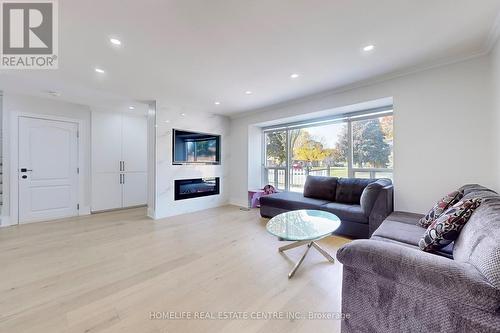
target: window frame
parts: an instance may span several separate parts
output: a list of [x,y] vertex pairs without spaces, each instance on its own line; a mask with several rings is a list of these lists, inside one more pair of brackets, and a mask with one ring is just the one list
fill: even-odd
[[[286,123],[262,128],[262,179],[265,184],[269,184],[268,175],[269,169],[280,170],[285,169],[285,191],[290,191],[290,186],[289,182],[290,174],[290,168],[292,160],[290,145],[290,131],[296,129],[310,128],[316,126],[321,126],[338,123],[343,123],[347,124],[348,137],[350,138],[348,142],[348,156],[347,161],[348,177],[353,178],[357,172],[369,172],[372,179],[377,172],[386,172],[394,174],[394,160],[391,168],[355,168],[353,161],[353,150],[352,123],[356,121],[366,120],[378,118],[385,116],[394,116],[393,105],[388,106],[333,116],[309,119],[305,121]],[[286,161],[284,167],[267,167],[266,133],[285,130],[286,134]],[[276,179],[273,185],[277,185]],[[394,150],[391,152],[394,154]]]

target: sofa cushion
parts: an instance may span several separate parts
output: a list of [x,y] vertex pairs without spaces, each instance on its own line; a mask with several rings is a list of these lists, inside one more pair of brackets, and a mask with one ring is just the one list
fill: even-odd
[[368,219],[363,212],[360,205],[355,205],[345,204],[334,202],[323,204],[320,209],[327,211],[336,215],[343,221],[348,221],[367,224],[368,223]]
[[361,207],[365,215],[365,216],[369,216],[376,201],[380,192],[383,188],[392,184],[392,181],[389,179],[380,179],[367,185],[362,192],[360,200]]
[[458,202],[463,198],[464,194],[463,190],[459,189],[448,194],[441,198],[427,214],[418,221],[418,225],[424,228],[428,228],[431,224],[449,208]]
[[327,200],[323,200],[311,198],[304,197],[302,193],[292,192],[281,192],[267,196],[260,197],[260,203],[262,207],[262,205],[279,208],[287,210],[310,209],[320,209],[321,206],[329,202]]
[[304,197],[334,201],[336,192],[337,181],[337,177],[311,176],[307,176],[304,187],[303,195]]
[[446,246],[458,238],[458,236],[463,227],[468,221],[473,212],[481,203],[481,198],[472,198],[472,199],[461,201],[457,203],[446,211],[429,226],[419,243],[419,247],[424,251],[432,251],[436,249],[440,249]]
[[[386,219],[373,234],[371,238],[376,240],[387,241],[394,243],[401,243],[418,249],[418,244],[425,231],[415,223],[424,215],[413,213],[397,211],[388,216]],[[449,258],[453,258],[453,249],[454,245],[453,243],[437,251],[437,254]]]
[[465,195],[464,199],[478,197],[482,199],[481,205],[476,210],[462,230],[458,238],[455,242],[455,246],[453,252],[454,260],[467,263],[475,267],[488,281],[491,284],[500,290],[500,196],[493,191],[487,190],[470,192]]
[[[415,225],[419,219],[423,217],[423,214],[421,214],[413,213],[400,211],[396,211],[392,213],[386,218],[386,220],[393,221]],[[422,232],[422,229],[419,230]]]
[[337,181],[337,185],[335,198],[335,202],[350,204],[355,204],[359,205],[361,196],[365,187],[369,184],[374,182],[379,179],[372,179],[350,178],[339,178]]
[[497,194],[494,190],[490,189],[478,184],[466,184],[459,188],[459,191],[463,192],[465,196],[470,195],[476,193],[480,193],[489,192],[488,195]]
[[407,244],[417,246],[424,232],[418,225],[402,222],[397,221],[385,220],[373,234],[371,237],[375,239],[380,238],[388,239]]

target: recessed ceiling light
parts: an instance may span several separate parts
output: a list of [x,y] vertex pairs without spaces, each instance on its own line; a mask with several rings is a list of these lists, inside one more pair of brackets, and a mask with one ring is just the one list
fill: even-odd
[[364,48],[363,46],[363,51],[367,52],[370,51],[374,50],[375,46],[372,44],[368,45],[367,44]]
[[251,91],[245,91],[245,94],[250,95],[254,92]]
[[170,123],[170,120],[166,120],[163,122],[167,123]]
[[133,106],[129,106],[129,110],[133,110],[136,108]]
[[100,68],[99,68],[95,68],[95,72],[102,74],[106,72],[102,69]]
[[182,117],[186,116],[186,113],[182,113],[180,114]]
[[215,105],[219,105],[222,104],[218,101],[214,102]]
[[60,92],[54,91],[47,91],[47,95],[48,94],[51,96],[55,97],[59,97],[61,95]]
[[121,45],[121,41],[115,38],[110,38],[110,42],[114,45],[118,46]]
[[294,73],[290,75],[290,78],[295,79],[299,77],[300,75],[296,73]]

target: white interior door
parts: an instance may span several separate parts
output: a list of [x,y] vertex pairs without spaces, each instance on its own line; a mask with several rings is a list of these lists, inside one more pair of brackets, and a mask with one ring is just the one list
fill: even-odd
[[19,223],[31,222],[47,220],[78,215],[78,175],[77,171],[78,165],[78,124],[69,122],[57,121],[25,117],[19,117],[19,165],[18,179],[19,185]]

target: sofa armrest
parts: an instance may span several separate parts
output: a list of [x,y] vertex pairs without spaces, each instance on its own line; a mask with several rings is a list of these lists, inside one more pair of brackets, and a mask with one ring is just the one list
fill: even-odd
[[368,216],[369,224],[369,238],[373,233],[382,223],[394,210],[393,199],[393,186],[389,185],[384,187],[380,190],[371,210]]
[[491,312],[499,311],[500,303],[500,291],[487,282],[483,276],[470,264],[458,262],[435,254],[424,252],[418,249],[385,241],[373,240],[355,240],[345,245],[338,250],[337,255],[338,260],[347,266],[391,280],[397,283],[420,289],[425,293],[439,294],[444,298],[484,309]]

